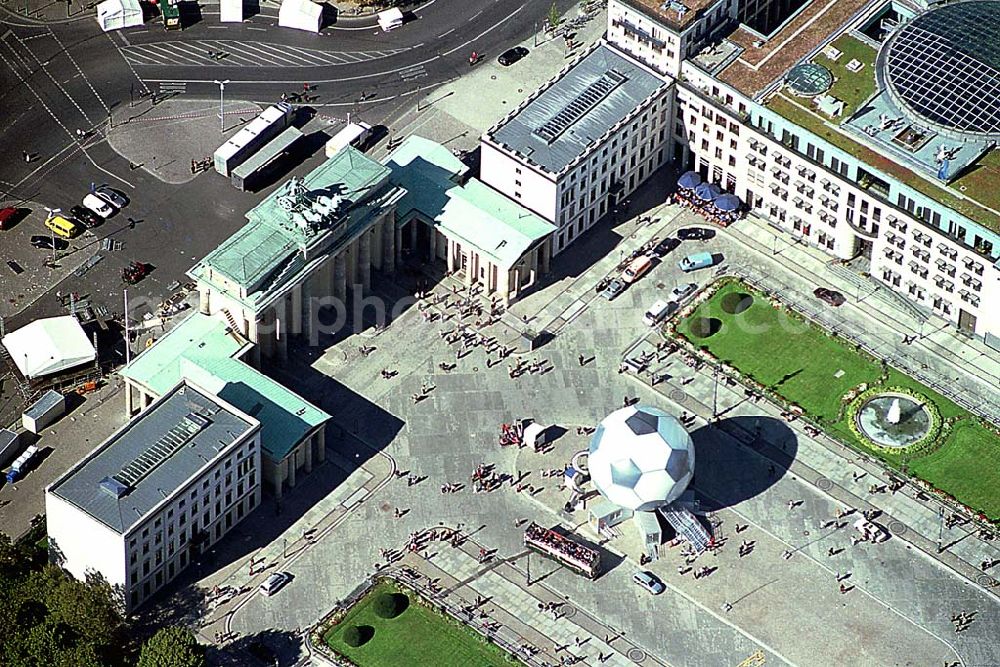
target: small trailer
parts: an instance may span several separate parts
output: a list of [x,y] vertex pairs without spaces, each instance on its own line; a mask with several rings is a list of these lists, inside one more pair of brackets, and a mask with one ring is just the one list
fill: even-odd
[[19,449],[20,441],[19,434],[8,429],[0,429],[0,467],[6,466],[9,462],[15,458]]
[[65,396],[53,390],[48,390],[32,405],[22,414],[22,426],[32,433],[37,434],[65,413]]

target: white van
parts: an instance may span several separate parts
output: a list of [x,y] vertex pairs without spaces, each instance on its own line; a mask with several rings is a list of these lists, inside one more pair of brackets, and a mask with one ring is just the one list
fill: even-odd
[[657,300],[646,312],[643,317],[644,323],[649,326],[654,326],[664,319],[677,304],[664,300]]
[[360,147],[364,145],[371,136],[373,129],[371,125],[361,122],[352,122],[342,129],[326,143],[325,153],[328,158],[333,156],[342,149],[348,146]]

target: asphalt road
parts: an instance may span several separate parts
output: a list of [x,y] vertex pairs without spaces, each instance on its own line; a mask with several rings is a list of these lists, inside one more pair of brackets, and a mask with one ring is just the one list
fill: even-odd
[[[144,26],[103,34],[91,15],[48,24],[0,13],[0,157],[0,201],[67,209],[81,199],[91,183],[108,183],[128,194],[131,204],[97,231],[97,238],[76,252],[100,252],[100,239],[109,235],[125,244],[125,252],[105,253],[101,262],[83,276],[70,275],[50,291],[77,292],[113,312],[122,312],[120,269],[135,258],[156,266],[151,276],[129,291],[134,304],[157,303],[193,263],[244,223],[242,214],[267,192],[251,197],[208,173],[180,186],[164,184],[115,153],[103,139],[111,113],[149,93],[170,93],[192,99],[218,99],[216,80],[229,80],[225,93],[227,102],[246,99],[267,104],[312,84],[308,105],[330,114],[363,111],[368,120],[386,122],[418,93],[468,72],[468,54],[474,49],[493,59],[511,45],[530,36],[547,15],[550,0],[432,0],[417,7],[404,27],[385,34],[378,30],[375,17],[345,18],[328,25],[319,35],[277,27],[277,8],[269,6],[240,25],[218,22],[218,5],[205,5],[195,22],[182,31],[167,31],[154,19]],[[7,323],[11,329],[37,317],[60,313],[57,299],[44,297]],[[77,129],[91,132],[87,140],[78,138]],[[6,285],[0,265],[0,292]],[[557,5],[566,9],[572,4],[564,0]]]

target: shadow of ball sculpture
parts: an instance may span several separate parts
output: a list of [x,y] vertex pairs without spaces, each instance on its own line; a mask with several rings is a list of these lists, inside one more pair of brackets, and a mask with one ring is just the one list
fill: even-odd
[[720,330],[722,324],[720,320],[716,318],[696,318],[691,322],[690,327],[691,334],[698,338],[706,338],[712,336]]
[[395,618],[408,608],[409,603],[409,599],[404,593],[384,593],[378,596],[375,601],[373,607],[375,614],[381,618],[388,619]]
[[738,314],[743,312],[749,308],[753,302],[753,297],[745,293],[732,292],[723,296],[721,300],[720,305],[723,311],[728,314]]
[[374,627],[367,625],[356,625],[348,627],[344,632],[343,637],[344,643],[351,647],[356,648],[362,646],[373,638],[375,631]]

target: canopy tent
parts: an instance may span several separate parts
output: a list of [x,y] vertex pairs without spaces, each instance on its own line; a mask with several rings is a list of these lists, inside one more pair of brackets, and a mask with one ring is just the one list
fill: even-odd
[[314,3],[309,0],[283,0],[279,12],[278,22],[279,26],[319,33],[320,29],[323,9],[321,5]]
[[696,171],[687,171],[678,180],[678,187],[685,189],[693,189],[701,183],[701,177]]
[[720,196],[722,192],[718,185],[711,183],[702,183],[695,188],[695,196],[704,201],[711,201]]
[[105,32],[129,27],[143,25],[143,12],[138,0],[106,0],[97,5],[96,19],[100,26]]
[[378,13],[378,22],[383,31],[389,31],[395,28],[402,26],[404,21],[404,17],[402,11],[397,7],[392,8]]
[[96,357],[96,350],[74,316],[63,316],[38,320],[4,336],[1,342],[24,377],[31,378],[49,375],[93,361]]
[[221,0],[220,5],[220,22],[242,22],[244,19],[244,13],[243,0]]
[[741,204],[739,197],[733,194],[726,193],[713,200],[713,205],[719,210],[725,212],[729,212],[737,210]]

